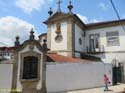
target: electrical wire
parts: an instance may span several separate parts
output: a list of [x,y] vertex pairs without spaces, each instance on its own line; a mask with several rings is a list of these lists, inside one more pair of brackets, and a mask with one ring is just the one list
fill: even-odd
[[113,2],[113,0],[110,0],[110,1],[115,12],[119,20],[119,22],[122,27],[124,32],[125,32],[125,28],[121,22],[120,21],[121,19],[117,9],[116,8]]

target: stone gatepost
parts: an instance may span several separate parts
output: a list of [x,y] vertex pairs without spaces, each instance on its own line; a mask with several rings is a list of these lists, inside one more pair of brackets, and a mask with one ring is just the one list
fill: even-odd
[[124,70],[124,63],[121,63],[120,65],[121,69],[121,73],[122,77],[121,75],[122,79],[122,83],[125,83],[125,79]]
[[[18,89],[19,86],[21,86],[21,89],[22,93],[38,93],[37,87],[39,82],[40,85],[41,82],[39,81],[43,81],[42,82],[41,86],[44,82],[44,88],[40,88],[43,89],[40,91],[46,91],[46,76],[44,76],[46,72],[45,70],[46,66],[45,61],[47,48],[46,46],[46,42],[45,40],[43,45],[42,47],[38,41],[34,39],[34,33],[33,28],[30,33],[31,33],[29,40],[24,41],[24,43],[22,44],[19,43],[19,37],[16,37],[15,47],[14,56],[14,64],[13,69],[12,86],[12,90],[14,90]],[[43,78],[41,80],[41,77],[45,77]],[[11,93],[16,93],[12,91]]]

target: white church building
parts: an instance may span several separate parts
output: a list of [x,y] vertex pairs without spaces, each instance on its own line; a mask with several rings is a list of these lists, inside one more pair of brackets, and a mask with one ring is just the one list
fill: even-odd
[[125,29],[124,31],[125,25],[125,20],[116,20],[104,22],[90,23],[86,24],[75,14],[72,11],[73,6],[71,5],[71,1],[67,8],[69,9],[68,13],[61,12],[60,5],[56,13],[53,14],[53,11],[50,9],[49,13],[50,17],[46,20],[43,23],[47,25],[47,32],[43,34],[40,35],[39,38],[40,43],[42,44],[43,39],[47,39],[47,46],[50,50],[50,52],[56,53],[60,55],[71,57],[80,58],[84,58],[84,55],[89,55],[99,57],[103,61],[106,63],[111,63],[115,61],[119,62],[125,62],[125,57],[124,59],[125,53],[125,41],[124,43],[125,37]]
[[[0,92],[12,93],[18,90],[18,93],[60,93],[72,90],[84,89],[89,88],[102,87],[104,86],[103,77],[105,73],[111,82],[110,85],[121,83],[125,83],[125,42],[124,44],[125,36],[125,20],[118,20],[103,22],[85,24],[77,15],[72,12],[73,6],[70,1],[68,7],[69,11],[66,13],[62,12],[60,8],[60,0],[59,0],[58,5],[58,10],[53,14],[53,10],[48,11],[49,15],[50,15],[48,19],[42,22],[47,25],[47,32],[39,36],[39,40],[36,41],[33,28],[30,33],[29,39],[20,44],[18,35],[16,38],[14,49],[14,61],[11,63],[0,63],[0,85]],[[47,44],[45,43],[47,39]]]

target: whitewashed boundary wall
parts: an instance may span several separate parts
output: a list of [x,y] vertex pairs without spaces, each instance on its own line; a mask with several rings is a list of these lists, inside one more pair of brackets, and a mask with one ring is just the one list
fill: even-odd
[[[99,87],[103,86],[103,77],[104,73],[106,73],[112,82],[112,65],[110,64],[106,64],[94,62],[95,63],[47,63],[47,91],[50,92],[57,92],[71,90],[81,89],[88,88]],[[11,88],[12,72],[12,64],[0,64],[0,89],[9,89]],[[20,87],[16,88],[19,89],[20,89]],[[37,85],[40,86],[42,85]],[[39,84],[41,84],[40,82]]]
[[[13,64],[0,64],[0,93],[6,92],[7,93],[8,90],[11,89],[11,85],[12,81],[11,83],[12,79],[12,72]],[[4,91],[4,89],[5,89],[5,90]]]
[[103,77],[105,73],[107,74],[112,84],[112,65],[110,64],[106,64],[104,65],[101,61],[100,63],[96,62],[94,63],[66,63],[62,64],[56,63],[49,63],[47,66],[47,88],[48,92],[57,92],[61,91],[74,90],[88,88],[99,87],[104,86],[103,81]]

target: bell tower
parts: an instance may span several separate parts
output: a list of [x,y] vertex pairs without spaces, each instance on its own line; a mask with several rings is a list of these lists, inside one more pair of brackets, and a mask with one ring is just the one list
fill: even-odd
[[72,11],[73,5],[72,7],[71,1],[70,1],[68,6],[66,7],[70,10],[66,13],[62,12],[60,6],[62,5],[59,5],[63,2],[59,0],[58,1],[57,3],[58,7],[57,11],[53,14],[52,8],[50,8],[50,10],[48,12],[50,16],[46,21],[43,22],[47,25],[47,46],[50,50],[50,52],[52,52],[62,55],[66,56],[73,57],[73,50],[74,52],[73,45],[74,47],[73,42],[74,42],[73,38],[74,34],[73,36],[74,24],[74,15]]

